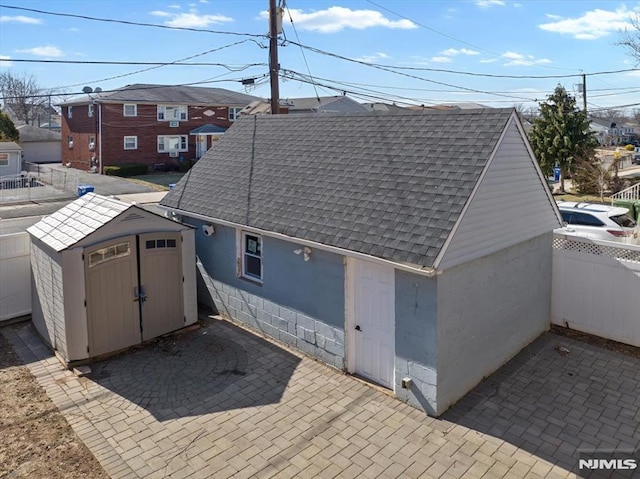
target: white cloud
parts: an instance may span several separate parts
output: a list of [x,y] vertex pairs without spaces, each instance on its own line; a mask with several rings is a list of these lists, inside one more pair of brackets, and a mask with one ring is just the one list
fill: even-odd
[[465,55],[470,56],[479,54],[479,52],[463,48],[464,49],[457,49],[451,48],[441,52],[442,55],[448,56]]
[[162,11],[153,11],[149,13],[152,15],[167,18],[164,24],[171,27],[196,28],[205,28],[212,25],[217,25],[230,22],[234,22],[232,18],[222,15],[207,15],[198,13],[193,7],[189,13],[177,13]]
[[505,66],[528,66],[535,65],[548,64],[552,62],[548,59],[544,58],[540,59],[536,59],[533,55],[526,55],[514,52],[508,51],[501,56],[509,61],[503,64]]
[[380,60],[382,60],[390,58],[387,54],[381,52],[377,52],[371,55],[367,55],[357,58],[355,58],[355,60],[364,62],[369,63],[375,63],[379,61]]
[[555,15],[547,14],[547,17],[555,21],[538,25],[540,29],[550,32],[573,36],[575,39],[584,40],[591,40],[601,38],[617,32],[626,28],[633,28],[629,20],[635,12],[628,10],[624,5],[613,11],[597,9],[583,13],[582,16],[573,18],[565,18]]
[[431,58],[430,61],[434,63],[449,63],[452,61],[450,57],[446,56],[435,56]]
[[36,56],[52,58],[50,57],[63,57],[64,53],[57,47],[52,45],[45,45],[47,46],[42,46],[26,49],[17,50],[17,52],[22,53],[26,53],[31,54]]
[[12,63],[9,56],[1,55],[0,56],[0,68],[8,68],[14,65]]
[[24,16],[6,16],[2,15],[4,16],[0,16],[0,23],[12,23],[33,24],[43,24],[42,20],[35,18]]
[[[409,20],[404,19],[395,21],[390,20],[386,18],[379,12],[371,10],[352,10],[348,8],[340,7],[331,7],[324,10],[314,11],[310,13],[306,13],[302,10],[296,9],[291,9],[290,12],[294,23],[299,30],[312,31],[322,33],[334,33],[348,28],[359,30],[375,27],[381,27],[393,29],[414,29],[419,27]],[[263,18],[268,18],[268,12],[261,12],[260,16]]]
[[474,2],[478,7],[483,8],[487,8],[495,6],[504,6],[506,5],[504,1],[502,0],[475,0],[475,2]]
[[483,59],[478,62],[481,63],[486,64],[490,63],[494,63],[498,61],[498,58],[492,58],[490,59]]

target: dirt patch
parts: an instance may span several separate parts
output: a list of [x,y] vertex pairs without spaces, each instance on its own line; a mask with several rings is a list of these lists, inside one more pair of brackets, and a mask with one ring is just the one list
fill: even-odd
[[7,340],[0,334],[0,479],[18,478],[41,479],[109,478],[93,455],[79,439],[61,414],[11,347]]
[[603,338],[556,325],[551,325],[551,331],[559,335],[564,336],[598,346],[608,350],[617,352],[631,356],[640,359],[640,348],[615,341]]

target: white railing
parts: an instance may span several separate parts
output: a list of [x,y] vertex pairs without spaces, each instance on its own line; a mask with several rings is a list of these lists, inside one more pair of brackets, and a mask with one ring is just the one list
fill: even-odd
[[610,196],[612,204],[614,200],[640,200],[640,183],[631,186],[621,191]]
[[27,172],[35,177],[42,183],[62,191],[76,193],[79,180],[79,172],[72,170],[62,170],[50,167],[50,166],[32,163],[25,163],[25,167]]
[[5,176],[0,178],[0,202],[5,204],[40,200],[66,198],[76,195],[79,181],[79,175],[77,171],[70,171],[60,170],[43,165],[26,163],[27,170],[18,175]]
[[640,254],[640,246],[595,240],[554,233],[553,249],[551,323],[635,346],[640,346]]

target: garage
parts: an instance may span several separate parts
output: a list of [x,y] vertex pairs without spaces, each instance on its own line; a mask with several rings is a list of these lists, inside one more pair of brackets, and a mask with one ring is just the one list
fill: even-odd
[[88,193],[27,229],[31,239],[32,298],[32,322],[40,334],[66,364],[110,354],[193,324],[197,321],[194,232],[192,227],[166,218],[135,205],[92,193]]

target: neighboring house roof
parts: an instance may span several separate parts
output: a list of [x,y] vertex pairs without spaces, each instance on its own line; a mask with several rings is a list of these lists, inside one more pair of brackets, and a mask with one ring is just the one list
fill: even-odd
[[64,106],[88,103],[92,101],[99,103],[120,103],[125,102],[148,103],[183,104],[194,105],[244,106],[259,98],[251,95],[218,88],[207,88],[201,87],[146,84],[133,84],[113,91],[93,93],[74,98],[58,105]]
[[403,107],[392,104],[377,102],[379,103],[367,103],[362,105],[369,111],[395,112],[407,110]]
[[316,242],[403,263],[431,266],[445,243],[511,119],[518,121],[513,108],[445,111],[429,110],[388,114],[246,116],[237,120],[215,147],[210,149],[167,195],[160,203],[166,207]]
[[347,113],[368,112],[367,108],[363,105],[348,97],[343,95],[338,96],[322,97],[294,98],[283,99],[280,103],[288,108],[289,114],[309,113],[313,112],[326,113]]
[[194,129],[189,132],[190,135],[196,135],[217,134],[222,134],[228,129],[226,128],[215,125],[210,124],[206,124]]
[[45,217],[37,223],[27,229],[30,234],[39,239],[56,251],[61,251],[72,246],[94,232],[125,211],[135,206],[114,199],[97,195],[93,193],[88,193],[50,215]]
[[14,142],[0,142],[0,152],[5,152],[22,151],[23,149],[21,146]]
[[20,142],[36,142],[59,141],[61,140],[61,133],[57,132],[47,129],[39,127],[28,125],[22,125],[17,127],[20,135]]

